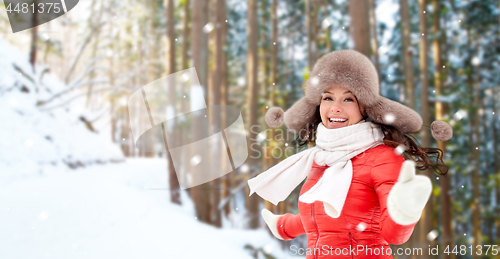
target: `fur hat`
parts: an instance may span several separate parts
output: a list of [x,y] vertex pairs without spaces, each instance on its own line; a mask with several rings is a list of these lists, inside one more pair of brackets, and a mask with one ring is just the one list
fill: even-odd
[[[317,61],[306,83],[305,92],[305,96],[299,100],[285,113],[281,108],[275,107],[270,108],[265,116],[265,120],[268,125],[272,127],[279,127],[284,120],[289,129],[297,133],[316,120],[316,109],[320,105],[322,94],[332,86],[341,86],[352,92],[360,103],[365,107],[366,114],[373,122],[392,126],[404,133],[414,133],[419,131],[422,125],[422,119],[418,113],[411,109],[399,103],[380,96],[379,92],[378,75],[376,70],[371,61],[365,55],[353,50],[340,50],[326,54]],[[432,135],[438,140],[445,141],[451,138],[452,134],[452,130],[450,125],[444,122],[440,121],[433,129]],[[434,132],[434,129],[439,129],[439,132]]]

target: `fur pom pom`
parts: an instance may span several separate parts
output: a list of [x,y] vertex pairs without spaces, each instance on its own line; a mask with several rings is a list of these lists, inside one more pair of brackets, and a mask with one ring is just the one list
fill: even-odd
[[435,121],[430,125],[432,136],[437,140],[442,141],[446,141],[452,138],[453,132],[452,127],[447,123],[443,121]]
[[271,127],[278,127],[283,124],[284,118],[284,112],[281,108],[277,107],[272,107],[266,112],[265,117],[265,122]]

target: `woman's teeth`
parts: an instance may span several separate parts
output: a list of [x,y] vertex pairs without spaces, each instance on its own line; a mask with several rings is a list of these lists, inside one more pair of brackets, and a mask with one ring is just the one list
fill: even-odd
[[344,122],[348,119],[336,119],[330,118],[329,121],[332,122]]

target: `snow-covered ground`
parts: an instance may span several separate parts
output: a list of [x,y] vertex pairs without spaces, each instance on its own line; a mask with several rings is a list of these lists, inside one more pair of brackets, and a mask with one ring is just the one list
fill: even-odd
[[[172,205],[169,201],[169,192],[164,190],[150,190],[168,186],[165,159],[128,159],[125,163],[101,165],[94,165],[76,170],[60,168],[53,173],[23,178],[15,177],[3,178],[0,182],[0,257],[5,259],[24,258],[28,259],[37,258],[121,258],[253,258],[244,246],[248,244],[265,249],[277,258],[301,258],[289,255],[289,251],[281,251],[277,240],[269,235],[267,231],[263,229],[257,231],[224,229],[218,229],[201,223],[194,219],[193,207],[186,194],[182,193],[183,206]],[[50,165],[44,171],[50,171]]]
[[[43,74],[41,65],[34,73],[26,54],[0,38],[0,121],[2,121],[0,147],[0,259],[60,258],[65,259],[88,258],[96,259],[101,258],[232,258],[254,258],[245,246],[249,245],[272,255],[276,258],[301,258],[291,256],[289,251],[281,251],[279,241],[270,235],[265,228],[255,231],[237,229],[247,218],[244,209],[233,211],[231,221],[221,230],[196,221],[193,205],[186,193],[182,193],[182,206],[171,204],[169,198],[166,163],[164,159],[125,159],[118,145],[112,141],[108,130],[97,128],[98,133],[90,131],[82,121],[81,115],[91,121],[107,109],[104,104],[101,112],[92,113],[84,109],[84,97],[66,104],[67,99],[78,94],[78,81],[66,85],[51,73]],[[263,252],[259,252],[258,258],[264,258]],[[42,101],[49,105],[39,105]]]

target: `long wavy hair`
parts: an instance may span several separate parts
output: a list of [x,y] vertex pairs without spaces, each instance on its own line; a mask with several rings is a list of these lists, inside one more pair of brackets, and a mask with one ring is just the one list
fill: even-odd
[[[395,148],[401,145],[407,146],[402,155],[407,160],[415,160],[418,170],[425,170],[430,169],[439,175],[446,175],[448,171],[448,166],[444,164],[443,159],[444,152],[439,148],[421,147],[416,139],[412,135],[403,133],[403,132],[389,125],[381,124],[374,121],[364,114],[363,119],[371,122],[380,126],[384,135],[383,141],[385,145]],[[316,130],[319,123],[322,123],[318,105],[314,116],[317,118],[314,122],[306,125],[304,129],[300,130],[292,144],[298,147],[299,151],[315,146],[316,136]],[[383,116],[382,112],[372,109],[366,108],[365,111],[368,109],[376,114]]]

